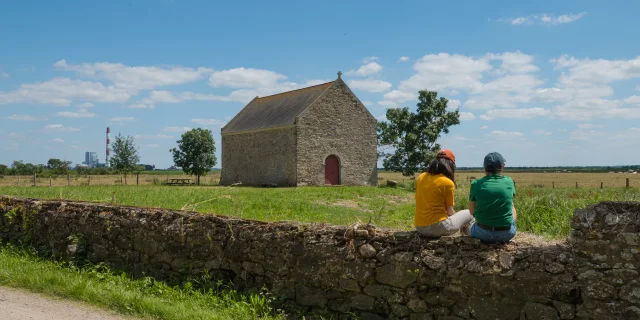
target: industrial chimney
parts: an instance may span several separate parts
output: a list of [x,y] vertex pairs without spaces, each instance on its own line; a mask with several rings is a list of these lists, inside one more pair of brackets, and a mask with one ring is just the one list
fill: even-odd
[[107,127],[106,134],[106,156],[105,165],[107,168],[110,167],[110,129],[111,128]]

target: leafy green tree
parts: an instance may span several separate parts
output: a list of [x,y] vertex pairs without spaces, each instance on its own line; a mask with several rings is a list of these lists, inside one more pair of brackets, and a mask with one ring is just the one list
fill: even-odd
[[119,132],[112,146],[113,155],[110,160],[110,165],[113,170],[124,174],[126,183],[127,174],[135,170],[136,169],[136,165],[139,161],[138,150],[135,145],[134,138],[130,136],[123,137]]
[[405,176],[412,176],[421,171],[425,170],[429,163],[434,157],[440,146],[437,142],[442,133],[447,134],[450,126],[459,124],[459,110],[447,111],[447,99],[443,97],[437,98],[437,92],[425,90],[420,90],[416,113],[411,112],[409,108],[387,109],[386,115],[387,121],[378,122],[378,143],[380,148],[378,154],[383,160],[385,170],[400,172]]
[[185,173],[197,175],[197,184],[200,185],[200,175],[206,175],[217,162],[215,154],[215,142],[213,138],[211,130],[199,128],[195,128],[182,134],[181,139],[177,141],[179,147],[170,149],[173,154],[174,163],[179,167],[181,167]]
[[10,168],[7,166],[3,164],[0,164],[0,176],[8,175],[10,172]]
[[68,168],[71,163],[71,161],[63,161],[59,159],[55,159],[53,158],[48,160],[47,164],[47,168],[51,170],[54,174],[64,174],[68,172]]

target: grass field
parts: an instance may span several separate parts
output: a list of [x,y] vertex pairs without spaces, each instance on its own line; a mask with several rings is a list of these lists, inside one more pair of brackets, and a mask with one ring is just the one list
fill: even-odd
[[[275,221],[290,220],[304,222],[323,222],[333,224],[348,225],[358,222],[368,223],[369,219],[377,226],[405,230],[412,228],[414,211],[413,192],[407,189],[383,187],[312,187],[290,188],[208,187],[189,186],[185,187],[144,185],[140,186],[83,186],[61,187],[0,187],[0,194],[39,198],[93,201],[117,204],[190,210],[264,221]],[[569,221],[575,209],[605,200],[626,201],[640,201],[640,190],[636,188],[579,188],[556,188],[518,187],[516,201],[519,230],[552,237],[565,236],[569,230]],[[458,211],[467,207],[468,184],[460,180],[455,199],[455,206]]]
[[[553,172],[543,173],[539,172],[533,173],[511,172],[504,172],[515,180],[518,186],[550,187],[554,186],[558,188],[567,187],[575,187],[576,183],[581,187],[600,187],[601,183],[606,187],[626,187],[626,178],[629,178],[631,187],[640,187],[640,175],[628,173],[557,173]],[[169,178],[191,178],[195,181],[194,177],[186,175],[181,171],[148,171],[137,176],[133,174],[126,177],[122,175],[94,175],[88,176],[84,175],[36,176],[36,186],[59,186],[116,185],[137,185],[154,185],[164,184]],[[33,176],[0,176],[0,186],[33,186]],[[385,184],[387,180],[394,180],[400,182],[407,182],[412,179],[399,173],[379,171],[379,184]],[[220,178],[220,171],[214,171],[201,178],[201,185],[217,185]],[[457,181],[465,181],[481,177],[484,173],[478,172],[461,171],[456,174]]]
[[262,295],[244,295],[220,286],[208,290],[202,289],[198,290],[189,285],[181,287],[170,287],[163,283],[147,278],[133,280],[126,275],[113,273],[102,267],[79,268],[39,258],[25,250],[0,245],[0,285],[21,288],[53,296],[80,301],[142,319],[164,319],[169,320],[216,319],[284,319],[284,316],[272,311],[267,297]]

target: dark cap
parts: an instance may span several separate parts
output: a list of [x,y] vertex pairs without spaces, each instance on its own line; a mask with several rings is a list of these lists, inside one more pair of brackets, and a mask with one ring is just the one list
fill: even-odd
[[505,160],[500,153],[494,152],[490,152],[492,153],[487,154],[484,159],[484,168],[487,169],[499,169],[505,164]]

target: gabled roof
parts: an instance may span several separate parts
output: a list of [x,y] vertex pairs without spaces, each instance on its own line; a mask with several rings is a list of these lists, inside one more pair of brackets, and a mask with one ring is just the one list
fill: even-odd
[[335,81],[325,83],[313,86],[259,98],[257,97],[247,105],[227,124],[222,128],[221,132],[224,133],[271,128],[295,124],[295,119],[325,92]]

